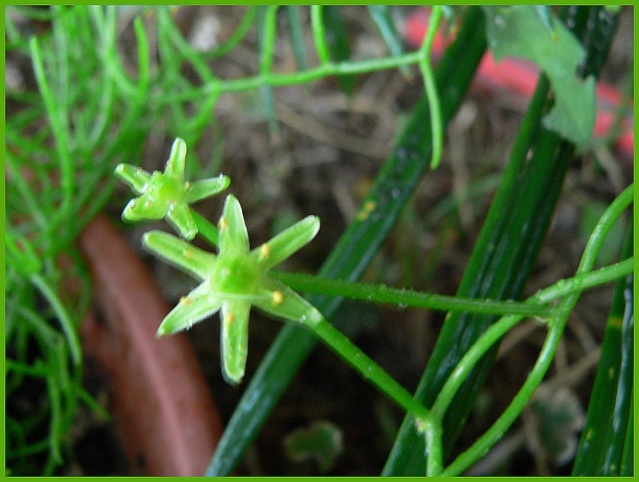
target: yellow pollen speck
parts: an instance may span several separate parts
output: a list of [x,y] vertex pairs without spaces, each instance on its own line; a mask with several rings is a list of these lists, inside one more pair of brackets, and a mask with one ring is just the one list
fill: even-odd
[[224,321],[227,326],[233,324],[236,318],[234,314],[233,313],[229,313],[224,317]]
[[273,292],[272,297],[272,303],[276,305],[283,303],[284,299],[283,293],[281,291],[277,291],[277,290]]
[[179,303],[182,305],[190,305],[192,301],[187,297],[184,296],[180,298]]
[[192,258],[193,254],[193,252],[189,249],[184,249],[182,253],[183,256],[187,258]]
[[190,187],[191,183],[187,181],[186,183],[185,181],[185,188],[188,189]]
[[368,200],[364,205],[361,211],[358,213],[357,218],[359,220],[365,220],[376,207],[376,202],[371,200]]
[[610,326],[622,328],[623,321],[621,317],[617,316],[613,316],[608,319],[608,323]]
[[219,221],[219,229],[224,229],[228,228],[228,223],[225,217],[221,217]]
[[260,248],[260,254],[262,258],[267,258],[270,254],[271,250],[269,245],[266,243],[264,244],[262,244]]

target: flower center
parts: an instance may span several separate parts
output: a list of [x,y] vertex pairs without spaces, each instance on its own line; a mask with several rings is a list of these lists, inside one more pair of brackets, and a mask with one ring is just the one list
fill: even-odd
[[254,294],[258,289],[260,276],[259,267],[245,255],[228,257],[222,256],[218,256],[211,277],[212,286],[214,290],[222,293],[237,294]]

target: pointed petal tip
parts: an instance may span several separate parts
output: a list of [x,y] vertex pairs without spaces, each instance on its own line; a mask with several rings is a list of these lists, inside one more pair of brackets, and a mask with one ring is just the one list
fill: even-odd
[[319,216],[311,215],[306,217],[304,221],[308,223],[309,227],[312,227],[314,232],[311,239],[316,235],[320,228],[320,220]]
[[224,378],[227,383],[233,386],[238,386],[242,382],[244,374],[244,369],[240,372],[234,373],[230,373],[225,366],[223,366],[222,373]]

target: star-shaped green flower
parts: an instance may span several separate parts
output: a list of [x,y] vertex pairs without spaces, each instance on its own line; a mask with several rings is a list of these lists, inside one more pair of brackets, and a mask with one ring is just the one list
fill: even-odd
[[184,180],[186,152],[186,143],[177,137],[173,144],[164,172],[155,171],[151,174],[136,166],[122,163],[116,167],[115,174],[133,190],[139,197],[132,199],[125,208],[122,215],[123,219],[130,221],[137,221],[145,219],[155,220],[164,218],[186,239],[192,239],[197,233],[197,227],[190,211],[189,204],[221,192],[230,184],[230,179],[223,175],[190,183]]
[[269,271],[313,239],[319,229],[319,219],[314,216],[309,216],[283,231],[266,243],[250,251],[246,226],[240,204],[233,195],[228,195],[219,224],[219,255],[215,255],[199,249],[172,235],[158,231],[146,233],[142,241],[148,249],[196,277],[202,283],[181,300],[178,304],[165,318],[157,331],[158,335],[170,334],[186,329],[221,310],[221,345],[223,373],[228,382],[236,384],[240,382],[244,374],[247,356],[249,311],[252,305],[276,317],[314,325],[322,320],[322,316],[316,308],[289,287],[268,276]]

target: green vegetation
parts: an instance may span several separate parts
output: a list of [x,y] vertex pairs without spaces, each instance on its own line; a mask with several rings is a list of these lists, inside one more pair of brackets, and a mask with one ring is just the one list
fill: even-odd
[[[598,374],[593,393],[601,394],[591,408],[576,458],[575,475],[627,474],[632,464],[632,369],[632,294],[627,284],[633,273],[632,249],[627,247],[621,260],[594,265],[609,232],[633,201],[632,185],[606,208],[592,231],[576,273],[520,301],[547,232],[575,152],[590,145],[594,115],[594,83],[610,48],[619,11],[602,7],[565,7],[560,20],[547,7],[473,7],[457,10],[435,7],[421,49],[405,53],[387,7],[365,7],[389,51],[383,57],[352,61],[345,20],[339,7],[310,6],[307,26],[298,6],[250,6],[228,39],[211,50],[199,52],[184,38],[169,7],[145,7],[132,11],[134,47],[122,48],[117,21],[127,7],[6,7],[7,53],[31,61],[35,85],[7,90],[6,157],[6,474],[55,474],[67,456],[65,441],[81,403],[102,410],[82,386],[83,360],[78,328],[89,307],[91,289],[88,271],[73,243],[83,228],[112,198],[115,182],[114,172],[132,188],[136,197],[123,213],[128,220],[165,218],[188,241],[198,234],[220,250],[216,257],[166,233],[148,232],[143,242],[152,251],[196,276],[202,283],[167,317],[161,333],[174,333],[223,310],[224,374],[233,384],[242,380],[247,354],[249,310],[252,304],[279,319],[294,320],[283,328],[247,385],[206,474],[227,476],[238,463],[319,339],[407,413],[384,469],[383,475],[459,475],[484,456],[502,437],[532,399],[556,354],[569,316],[584,290],[619,279],[598,371],[615,368],[614,381]],[[278,129],[273,89],[335,77],[345,96],[353,96],[361,74],[416,66],[423,78],[423,95],[417,100],[352,222],[346,228],[315,276],[269,270],[312,240],[320,225],[311,215],[251,252],[239,200],[230,195],[217,227],[187,205],[227,188],[228,178],[214,175],[224,164],[205,165],[192,148],[215,121],[213,112],[222,94],[241,91],[260,93],[262,112],[274,137]],[[374,259],[419,184],[441,161],[444,129],[454,117],[488,46],[497,56],[515,55],[536,61],[544,72],[524,117],[493,200],[455,297],[357,282]],[[415,394],[410,393],[342,333],[350,320],[337,320],[343,298],[449,311]],[[501,339],[527,316],[546,325],[545,341],[522,387],[502,414],[474,444],[451,461],[449,456],[493,363]],[[258,64],[253,75],[227,79],[215,75],[210,62],[231,53],[254,27],[257,33]],[[132,166],[142,159],[146,140],[155,130],[176,141],[164,173],[149,173]],[[317,457],[325,471],[333,461],[334,429],[320,435],[321,451],[312,445],[319,434],[309,432],[296,440],[304,457]],[[276,45],[283,33],[277,21],[284,10],[297,67],[293,72],[275,71]],[[435,31],[443,18],[461,25],[435,70],[429,63]],[[38,35],[25,31],[18,17],[47,25]],[[299,47],[309,27],[317,59]],[[238,268],[246,275],[240,280],[227,276]],[[31,398],[32,407],[11,402]],[[616,429],[610,432],[605,424],[612,420]]]

